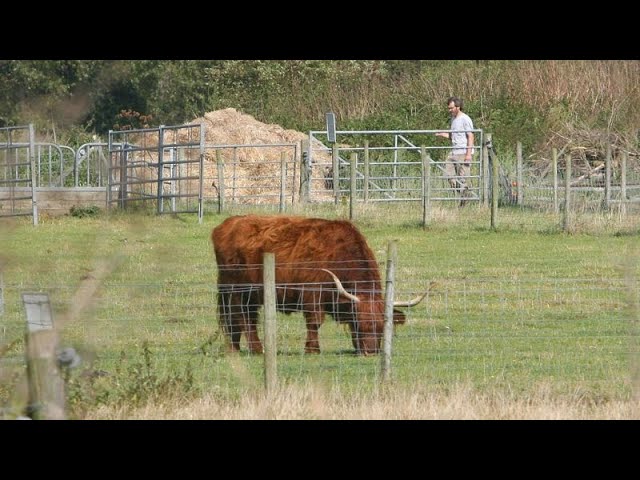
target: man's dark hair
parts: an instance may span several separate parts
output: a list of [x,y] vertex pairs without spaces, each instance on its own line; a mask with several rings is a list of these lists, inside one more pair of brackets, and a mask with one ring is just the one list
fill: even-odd
[[460,98],[456,96],[452,96],[448,98],[447,105],[452,102],[453,102],[456,107],[460,108],[461,112],[463,109],[463,100]]

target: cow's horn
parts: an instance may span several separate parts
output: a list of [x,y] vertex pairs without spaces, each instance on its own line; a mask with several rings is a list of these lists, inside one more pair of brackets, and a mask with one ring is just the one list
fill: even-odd
[[427,295],[428,291],[427,291],[412,300],[408,301],[397,301],[393,303],[394,308],[395,307],[409,307],[417,305],[419,302],[423,300],[426,295]]
[[338,278],[334,273],[329,270],[325,269],[320,269],[330,274],[333,278],[337,288],[340,293],[346,297],[359,304],[360,300],[357,296],[356,296],[346,291]]
[[411,307],[416,305],[421,301],[424,299],[424,298],[429,292],[436,284],[436,282],[432,281],[429,285],[428,289],[422,294],[418,296],[412,300],[403,302],[399,301],[398,302],[394,302],[394,307]]

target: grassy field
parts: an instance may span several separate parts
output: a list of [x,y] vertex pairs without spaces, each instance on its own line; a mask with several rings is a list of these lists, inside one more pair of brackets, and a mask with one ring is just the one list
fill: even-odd
[[[356,209],[356,222],[377,256],[384,276],[388,241],[397,240],[396,299],[410,298],[436,280],[437,285],[424,302],[408,311],[408,323],[396,329],[393,341],[392,382],[380,385],[380,357],[354,357],[349,333],[329,319],[320,331],[321,355],[303,355],[305,328],[301,314],[278,315],[278,373],[281,387],[275,400],[264,397],[263,358],[242,352],[237,356],[225,355],[216,320],[216,266],[209,238],[211,229],[229,215],[206,215],[201,225],[194,216],[112,215],[108,216],[43,218],[35,228],[28,219],[6,220],[0,224],[0,265],[4,279],[4,314],[0,316],[0,404],[8,417],[17,413],[26,401],[23,357],[25,320],[20,294],[31,290],[49,293],[62,346],[72,346],[82,354],[82,367],[67,372],[68,408],[70,418],[636,418],[640,386],[638,346],[640,249],[638,218],[604,214],[584,214],[574,219],[571,235],[560,231],[561,220],[552,214],[501,208],[496,231],[489,228],[489,212],[484,207],[435,208],[427,228],[420,227],[421,213],[413,207],[376,205]],[[347,214],[344,205],[334,208],[314,206],[307,213],[328,218]]]

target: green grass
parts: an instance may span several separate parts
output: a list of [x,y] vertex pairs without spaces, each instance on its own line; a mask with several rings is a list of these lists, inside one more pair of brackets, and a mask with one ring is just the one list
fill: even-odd
[[[375,205],[357,210],[356,221],[375,253],[384,275],[388,241],[398,241],[396,298],[412,298],[434,280],[438,284],[423,303],[408,311],[408,323],[395,329],[391,376],[396,384],[451,388],[467,382],[481,390],[504,389],[526,396],[545,384],[560,395],[581,391],[595,398],[627,399],[638,386],[631,369],[637,360],[638,284],[640,244],[636,225],[582,216],[579,230],[570,235],[561,232],[553,215],[502,208],[497,231],[490,230],[488,210],[474,207],[433,210],[433,221],[423,230],[419,211],[403,206]],[[209,234],[227,215],[207,215],[201,225],[194,216],[100,215],[83,217],[43,218],[36,228],[26,218],[0,223],[0,263],[3,267],[5,312],[0,318],[0,345],[7,348],[0,358],[0,404],[16,403],[23,363],[25,319],[19,293],[27,291],[49,292],[62,345],[74,345],[87,361],[70,378],[71,403],[78,413],[101,403],[136,402],[158,395],[194,396],[214,393],[233,400],[246,388],[259,389],[263,384],[263,358],[242,353],[231,357],[225,354],[216,319],[216,267]],[[355,392],[378,388],[381,358],[354,356],[349,333],[328,318],[320,331],[321,355],[303,355],[305,328],[301,314],[278,315],[278,375],[283,382],[300,383],[309,379]],[[309,214],[327,217],[345,215],[345,207],[313,206]],[[83,371],[107,373],[99,377],[82,377]]]

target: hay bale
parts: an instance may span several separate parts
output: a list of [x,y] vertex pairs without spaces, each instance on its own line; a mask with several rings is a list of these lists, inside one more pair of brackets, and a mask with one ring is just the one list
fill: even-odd
[[[286,143],[293,143],[299,146],[302,140],[308,140],[307,134],[290,129],[285,129],[276,124],[267,124],[256,120],[253,116],[240,112],[232,107],[207,113],[189,122],[204,124],[205,142],[208,146],[219,145],[266,145]],[[287,162],[298,162],[298,158],[292,158],[292,149],[283,150],[283,147],[243,147],[220,149],[225,166],[225,178],[231,177],[231,163],[235,160],[235,174],[238,179],[235,192],[241,197],[266,193],[274,190],[274,178],[279,177],[281,152],[286,151]],[[217,179],[215,151],[208,148],[205,155],[205,179]],[[295,168],[295,177],[288,182],[297,189],[300,183],[300,165]],[[205,181],[205,196],[214,195],[214,181]],[[320,181],[314,181],[314,190],[324,189],[324,184]],[[245,199],[246,203],[269,202],[263,199]]]
[[[225,183],[233,176],[235,180],[235,195],[239,198],[238,203],[278,203],[278,196],[256,198],[256,196],[273,193],[279,184],[281,155],[285,152],[285,159],[288,164],[287,187],[290,194],[293,189],[297,198],[300,181],[299,157],[294,157],[294,148],[280,146],[268,147],[274,144],[296,144],[299,153],[301,141],[309,139],[307,134],[289,129],[285,129],[278,125],[260,122],[250,115],[240,112],[233,108],[219,109],[192,120],[187,124],[202,124],[204,128],[205,142],[204,170],[203,175],[204,197],[217,198],[217,167],[216,150],[219,150],[224,164]],[[151,180],[157,178],[157,169],[149,166],[157,161],[158,136],[156,132],[146,132],[143,137],[132,135],[129,141],[145,148],[143,171],[135,171],[135,177]],[[194,141],[192,130],[184,128],[171,133],[171,138],[165,138],[165,143],[185,144]],[[323,179],[313,180],[312,188],[316,192],[321,192],[320,197],[324,200],[330,200],[332,193],[326,189]],[[314,153],[314,162],[331,163],[331,154]],[[186,188],[190,191],[197,191],[198,181],[190,181]],[[262,145],[249,147],[222,148],[231,145]],[[314,171],[311,177],[321,177],[322,173],[314,170],[321,167],[312,167]],[[156,189],[152,182],[148,187],[152,195]],[[316,139],[315,149],[323,147]],[[186,154],[192,157],[197,154],[193,151]]]

